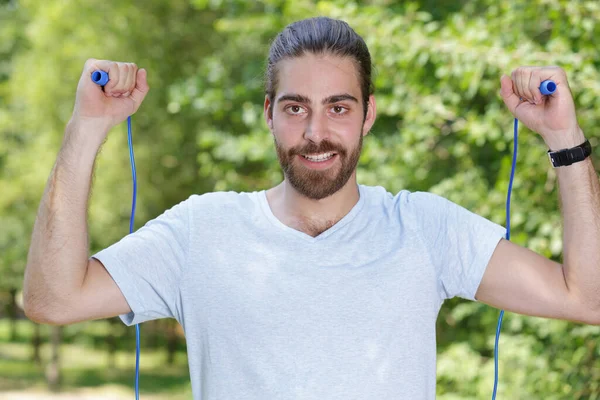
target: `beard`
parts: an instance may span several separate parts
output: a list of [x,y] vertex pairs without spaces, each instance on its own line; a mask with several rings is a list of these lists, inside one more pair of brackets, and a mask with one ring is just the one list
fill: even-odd
[[[280,165],[286,178],[294,189],[307,198],[318,200],[328,197],[340,190],[347,182],[355,170],[359,160],[362,149],[363,137],[361,129],[359,141],[355,148],[348,150],[327,140],[322,141],[318,145],[312,142],[302,147],[298,146],[288,149],[283,148],[274,137],[275,145]],[[335,151],[339,159],[330,168],[323,170],[313,170],[299,163],[296,157],[305,154],[317,154]]]

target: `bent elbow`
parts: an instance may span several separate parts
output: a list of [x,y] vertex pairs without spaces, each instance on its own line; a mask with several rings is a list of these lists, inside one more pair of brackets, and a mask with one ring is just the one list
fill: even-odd
[[40,311],[40,307],[37,307],[32,297],[28,292],[26,285],[23,292],[23,310],[26,317],[31,321],[37,323],[43,323],[42,321],[43,319],[42,314]]
[[40,309],[26,302],[24,305],[24,313],[27,318],[31,321],[35,323],[42,324],[50,324],[51,322],[46,313],[40,311]]
[[71,322],[66,317],[66,313],[58,310],[58,307],[52,307],[51,302],[47,302],[43,306],[31,300],[24,297],[23,307],[25,316],[31,321],[40,324],[61,326],[69,324]]
[[28,319],[33,322],[40,324],[58,326],[63,326],[72,323],[68,320],[60,317],[60,314],[55,314],[44,312],[40,312],[37,310],[25,309],[25,314]]

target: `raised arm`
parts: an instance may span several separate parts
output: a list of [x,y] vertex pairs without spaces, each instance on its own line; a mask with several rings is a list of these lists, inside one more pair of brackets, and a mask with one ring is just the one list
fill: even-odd
[[[87,223],[87,210],[93,172],[96,156],[110,129],[137,111],[149,89],[146,80],[146,71],[133,64],[90,59],[86,62],[78,87],[73,115],[65,130],[64,138],[41,200],[33,230],[24,279],[24,306],[26,315],[35,322],[61,325],[86,320],[115,316],[129,311],[129,307],[118,287],[99,261],[89,258],[89,245]],[[98,68],[109,72],[110,80],[103,90],[91,81],[91,73]]]
[[[557,263],[509,241],[502,240],[493,255],[476,296],[478,300],[496,307],[523,314],[576,321],[600,326],[600,185],[591,158],[570,165],[558,167],[556,171],[559,185],[564,234],[563,263]],[[502,94],[505,104],[514,115],[532,130],[540,134],[550,150],[554,151],[577,146],[585,141],[585,137],[577,122],[574,103],[564,70],[558,67],[528,68],[515,69],[511,79],[505,75],[502,79]],[[547,79],[555,80],[559,90],[552,97],[544,98],[538,89],[540,83]]]

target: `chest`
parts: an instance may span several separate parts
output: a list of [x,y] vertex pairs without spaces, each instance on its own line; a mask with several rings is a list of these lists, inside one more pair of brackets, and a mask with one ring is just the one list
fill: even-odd
[[429,313],[434,320],[439,307],[436,284],[437,280],[432,268],[414,249],[350,246],[320,250],[310,247],[292,250],[273,244],[254,243],[227,248],[216,248],[196,263],[191,265],[182,286],[182,297],[188,310],[195,310],[194,314],[201,324],[243,328],[258,336],[272,335],[290,339],[299,331],[314,337],[335,337],[353,332],[356,336],[370,335],[373,326],[391,326],[401,320],[408,320],[418,314]]
[[[309,245],[301,251],[280,244],[275,240],[268,242],[260,240],[253,243],[229,247],[226,252],[220,246],[205,254],[205,258],[190,268],[182,285],[181,298],[188,346],[196,361],[191,364],[206,364],[216,377],[228,376],[228,386],[242,387],[245,392],[256,394],[245,398],[281,398],[282,391],[295,394],[285,398],[427,398],[422,395],[397,396],[413,389],[423,390],[428,384],[427,379],[435,369],[435,323],[439,309],[435,275],[431,267],[415,249],[373,243],[318,248]],[[408,365],[413,373],[406,375]]]

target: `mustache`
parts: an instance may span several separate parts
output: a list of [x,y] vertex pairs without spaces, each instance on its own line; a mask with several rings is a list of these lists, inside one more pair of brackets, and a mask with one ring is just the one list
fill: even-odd
[[310,154],[320,153],[333,152],[337,153],[342,156],[346,155],[346,151],[344,148],[326,140],[324,140],[318,144],[311,142],[304,146],[297,146],[289,149],[288,154],[290,157],[295,155]]

